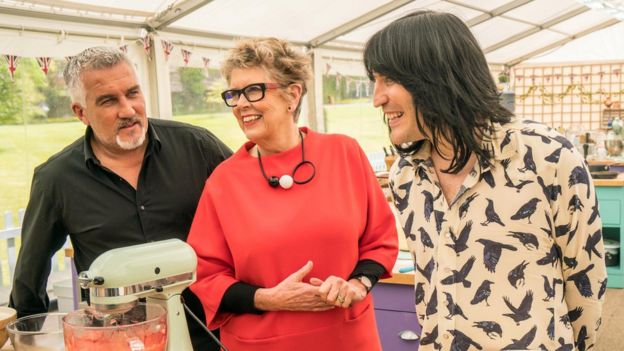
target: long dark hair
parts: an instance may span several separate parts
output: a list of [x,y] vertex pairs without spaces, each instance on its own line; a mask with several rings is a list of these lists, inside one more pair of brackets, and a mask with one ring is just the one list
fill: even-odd
[[[373,79],[374,72],[400,83],[412,95],[419,131],[425,135],[423,124],[429,129],[431,142],[436,151],[440,152],[438,140],[441,136],[453,146],[453,155],[448,169],[443,171],[450,173],[457,173],[463,169],[473,151],[481,161],[490,164],[490,151],[482,147],[481,142],[487,138],[488,132],[494,122],[504,124],[510,121],[512,113],[499,104],[499,94],[483,53],[478,43],[466,25],[457,17],[451,14],[428,11],[417,11],[393,22],[372,36],[367,43],[364,52],[364,62],[369,78]],[[404,151],[415,151],[422,143],[416,143]],[[423,119],[422,124],[418,116],[418,110],[422,113]]]

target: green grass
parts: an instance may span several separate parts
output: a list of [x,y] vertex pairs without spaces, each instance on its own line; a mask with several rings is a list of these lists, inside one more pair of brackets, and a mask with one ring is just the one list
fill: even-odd
[[[12,211],[15,223],[17,210],[26,207],[34,168],[84,133],[84,125],[78,121],[69,122],[27,125],[0,125],[0,212]],[[351,135],[358,140],[366,152],[380,151],[382,146],[389,144],[386,128],[382,122],[381,113],[369,103],[360,103],[356,104],[325,106],[327,132]],[[235,152],[246,140],[231,112],[219,114],[203,114],[178,116],[173,119],[204,127],[210,130]],[[4,218],[0,218],[0,228],[4,228]]]
[[174,120],[183,122],[203,127],[209,130],[234,151],[236,151],[246,140],[245,136],[240,129],[234,116],[228,112],[229,113],[207,114],[202,114],[178,116],[174,116]]
[[382,115],[380,110],[374,108],[370,102],[364,103],[341,105],[329,105],[325,106],[326,123],[326,129],[328,133],[336,133],[345,134],[355,138],[358,141],[365,152],[372,152],[381,151],[382,147],[390,144],[387,128],[382,121]]
[[[79,136],[84,132],[84,125],[80,122],[72,122],[70,123],[38,124],[32,125],[0,125],[0,211],[10,211],[15,214],[19,208],[25,208],[28,198],[32,174],[35,167],[43,162]],[[0,228],[4,228],[4,217],[0,222]],[[14,224],[17,219],[14,215]]]

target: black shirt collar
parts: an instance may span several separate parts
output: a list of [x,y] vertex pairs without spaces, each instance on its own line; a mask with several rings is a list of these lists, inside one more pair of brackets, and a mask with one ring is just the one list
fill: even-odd
[[[100,163],[94,153],[90,142],[93,137],[93,131],[91,127],[87,126],[85,133],[84,144],[84,150],[85,162],[88,168],[92,165],[99,165]],[[147,145],[145,156],[149,156],[153,153],[156,153],[160,151],[162,146],[160,138],[155,130],[152,126],[152,124],[148,122],[148,147]]]

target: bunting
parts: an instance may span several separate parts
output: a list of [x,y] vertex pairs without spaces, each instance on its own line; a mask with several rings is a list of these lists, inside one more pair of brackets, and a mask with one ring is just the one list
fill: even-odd
[[168,59],[174,47],[174,45],[169,41],[162,39],[161,38],[161,43],[166,61],[168,61]]
[[188,65],[189,60],[191,55],[191,52],[187,50],[183,49],[181,49],[182,57],[183,55],[183,60],[185,64],[185,66]]
[[210,58],[204,57],[202,57],[202,61],[205,69],[208,69],[209,68]]
[[18,58],[19,60],[18,56],[14,55],[4,55],[5,58],[8,64],[8,68],[10,76],[12,81],[14,80],[14,73],[16,69]]
[[49,57],[37,57],[36,59],[39,66],[46,75],[48,74],[50,62],[51,62],[51,58]]
[[118,49],[124,53],[125,54],[129,53],[128,52],[128,46],[129,45],[126,44],[118,46]]
[[149,33],[145,33],[145,35],[140,38],[142,44],[144,49],[144,51],[149,61],[150,60],[151,62],[151,55],[152,39]]

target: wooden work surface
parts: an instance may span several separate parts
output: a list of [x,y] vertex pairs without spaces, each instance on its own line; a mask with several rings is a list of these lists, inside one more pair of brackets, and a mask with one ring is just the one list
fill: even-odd
[[619,174],[617,178],[611,179],[594,179],[594,185],[597,186],[614,186],[612,187],[619,186],[624,186],[624,172]]
[[382,283],[391,284],[414,285],[414,274],[412,273],[402,273],[394,272],[392,278],[384,279],[383,279],[378,282]]

